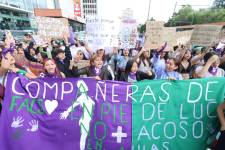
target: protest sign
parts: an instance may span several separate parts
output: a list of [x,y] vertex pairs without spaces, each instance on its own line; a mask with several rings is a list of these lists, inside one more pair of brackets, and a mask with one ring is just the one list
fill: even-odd
[[121,48],[135,48],[136,46],[136,42],[138,37],[137,28],[137,24],[136,20],[132,19],[125,19],[127,20],[122,20],[120,30],[119,37],[120,35],[120,40]]
[[39,36],[41,35],[32,35],[33,38],[36,44],[36,45],[41,46],[45,45],[47,43]]
[[190,41],[192,45],[206,46],[210,46],[213,42],[219,42],[220,34],[222,30],[222,27],[224,26],[218,25],[200,25],[195,27]]
[[106,47],[114,47],[112,46],[116,44],[113,41],[118,39],[118,35],[117,24],[115,20],[105,19],[98,16],[88,16],[86,20],[86,29],[88,42],[93,51],[95,51],[98,49]]
[[90,65],[90,61],[88,60],[80,60],[80,61],[74,64],[74,66],[78,68],[79,69],[86,68],[84,67],[89,67]]
[[86,32],[85,31],[81,31],[79,32],[75,32],[75,36],[78,40],[82,41],[86,41]]
[[149,21],[147,22],[146,23],[146,34],[145,47],[152,49],[156,49],[164,42],[163,37],[164,33],[163,28],[164,30],[164,23],[160,21]]
[[5,38],[6,47],[10,47],[10,45],[14,45],[15,43],[14,37],[13,36],[10,30],[5,30],[5,32],[6,40]]
[[42,38],[48,39],[49,38],[63,38],[64,34],[69,35],[69,24],[67,19],[63,18],[59,18],[43,17],[36,17],[37,24],[38,28],[38,35]]
[[[181,81],[170,81],[164,80],[144,81],[131,84],[123,82],[99,81],[89,78],[84,79],[80,78],[56,79],[48,78],[42,79],[30,80],[20,75],[10,73],[7,78],[6,93],[3,103],[3,108],[0,120],[0,133],[5,136],[0,136],[0,150],[16,150],[20,149],[25,150],[60,150],[64,149],[68,150],[81,149],[115,150],[128,149],[149,149],[156,150],[165,149],[172,150],[176,149],[189,150],[191,146],[192,150],[206,149],[208,138],[216,132],[218,128],[218,121],[216,115],[216,106],[223,101],[225,89],[225,82],[224,78],[212,78],[199,80]],[[29,145],[26,144],[29,140]]]
[[189,31],[184,31],[176,32],[176,38],[175,36],[176,40],[176,44],[179,45],[185,45],[190,43],[190,40],[193,33],[193,30],[187,30]]

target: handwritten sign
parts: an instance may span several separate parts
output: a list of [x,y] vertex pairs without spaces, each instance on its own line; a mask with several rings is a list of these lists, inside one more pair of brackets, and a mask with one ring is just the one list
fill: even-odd
[[214,42],[218,42],[219,40],[219,36],[222,29],[222,26],[218,25],[203,25],[195,27],[191,38],[191,44],[203,46],[209,46]]
[[137,24],[136,20],[132,19],[128,19],[126,20],[122,20],[120,30],[120,36],[121,48],[134,48],[136,47],[136,43],[138,35],[137,30]]
[[193,30],[181,31],[178,32],[176,27],[164,27],[164,22],[158,21],[148,21],[146,27],[146,34],[145,47],[152,48],[150,49],[155,49],[159,47],[162,43],[166,42],[168,43],[167,48],[167,50],[172,50],[174,45],[175,46],[181,44],[186,44],[190,43],[191,35],[192,37]]
[[90,61],[88,60],[80,60],[80,61],[74,64],[74,66],[78,68],[79,69],[86,68],[84,67],[89,67],[90,65]]
[[89,45],[93,50],[93,51],[97,51],[95,50],[106,47],[114,47],[112,46],[116,43],[112,42],[118,38],[118,32],[116,26],[116,21],[108,19],[106,19],[96,16],[89,16],[86,20],[86,25],[87,37]]
[[64,34],[70,35],[69,34],[69,24],[67,19],[63,18],[59,18],[43,17],[36,17],[36,19],[38,27],[38,35],[39,35],[43,38],[62,38]]
[[150,21],[146,23],[146,38],[145,47],[150,47],[151,49],[155,49],[159,47],[159,45],[161,45],[163,41],[163,31],[164,25],[163,25],[164,23],[160,21],[154,22],[156,21]]

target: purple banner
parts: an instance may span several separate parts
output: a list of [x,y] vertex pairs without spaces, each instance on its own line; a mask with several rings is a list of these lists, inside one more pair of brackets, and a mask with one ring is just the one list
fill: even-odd
[[0,132],[2,136],[0,136],[0,150],[64,150],[105,149],[110,150],[127,149],[131,149],[131,108],[131,101],[130,96],[131,86],[132,85],[120,82],[98,81],[91,79],[82,79],[78,78],[68,79],[50,79],[46,78],[33,80],[29,80],[22,76],[14,74],[8,74],[5,98],[3,102],[3,109],[0,118]]

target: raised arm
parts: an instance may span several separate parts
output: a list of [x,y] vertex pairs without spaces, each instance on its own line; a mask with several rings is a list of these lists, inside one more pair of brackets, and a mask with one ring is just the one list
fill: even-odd
[[200,71],[196,72],[198,77],[203,78],[208,71],[210,66],[215,62],[218,60],[218,56],[217,55],[213,55],[206,63],[202,68]]

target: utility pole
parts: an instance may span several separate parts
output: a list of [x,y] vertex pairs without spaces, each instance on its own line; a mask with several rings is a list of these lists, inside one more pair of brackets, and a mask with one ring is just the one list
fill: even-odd
[[149,19],[150,15],[150,10],[151,4],[151,0],[149,0],[148,15],[147,20],[151,20]]
[[174,16],[176,9],[177,5],[177,1],[176,1],[173,13]]
[[[174,16],[176,9],[177,5],[177,1],[176,1],[173,12],[172,17]],[[171,20],[170,26],[172,26],[173,22]]]

